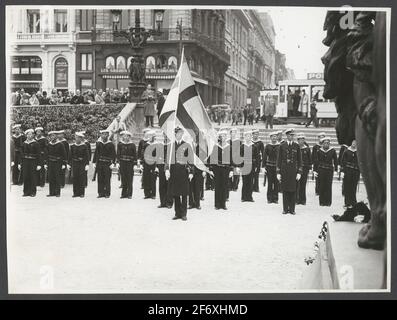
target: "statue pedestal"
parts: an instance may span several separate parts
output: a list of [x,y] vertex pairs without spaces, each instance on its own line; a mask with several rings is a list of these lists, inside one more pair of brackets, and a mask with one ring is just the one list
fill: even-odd
[[141,102],[141,97],[147,86],[147,84],[145,83],[136,83],[130,82],[129,86],[130,98],[130,102],[138,103]]

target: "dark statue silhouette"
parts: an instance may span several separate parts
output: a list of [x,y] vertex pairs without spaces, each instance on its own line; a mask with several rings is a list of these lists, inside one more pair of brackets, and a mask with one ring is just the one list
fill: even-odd
[[346,27],[340,22],[347,14],[337,11],[328,11],[324,25],[327,35],[323,42],[329,49],[323,57],[325,86],[324,95],[325,99],[334,99],[338,115],[336,129],[339,144],[345,144],[350,145],[353,139],[357,139],[357,149],[360,169],[366,187],[371,214],[371,220],[359,231],[358,245],[363,248],[383,249],[386,244],[386,182],[387,178],[386,159],[386,28],[386,14],[382,12],[353,12],[354,18],[354,23]]

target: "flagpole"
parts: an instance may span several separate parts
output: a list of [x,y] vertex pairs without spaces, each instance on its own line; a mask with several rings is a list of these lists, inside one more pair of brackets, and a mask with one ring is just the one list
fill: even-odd
[[[178,76],[178,92],[179,92],[181,77],[181,71],[183,63],[184,53],[184,45],[182,48],[182,52],[180,62],[180,64],[177,76]],[[176,107],[174,115],[174,121],[173,130],[175,130],[176,126],[177,113],[178,109],[178,100]],[[175,135],[173,135],[171,150],[172,151],[172,148],[175,147]],[[173,152],[171,152],[170,151],[169,160],[169,164],[171,163],[172,157]]]

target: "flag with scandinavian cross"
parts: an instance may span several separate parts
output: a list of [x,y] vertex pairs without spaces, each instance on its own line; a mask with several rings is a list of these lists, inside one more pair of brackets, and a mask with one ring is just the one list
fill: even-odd
[[196,87],[188,66],[183,49],[182,54],[181,64],[165,102],[159,118],[159,124],[162,129],[170,140],[174,142],[174,129],[178,126],[183,128],[185,132],[183,139],[187,142],[198,148],[193,148],[195,151],[194,164],[199,169],[208,172],[205,162],[207,157],[211,153],[216,141],[216,132],[212,125]]

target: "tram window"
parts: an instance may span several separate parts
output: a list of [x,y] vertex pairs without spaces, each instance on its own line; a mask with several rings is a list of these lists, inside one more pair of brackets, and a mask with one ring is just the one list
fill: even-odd
[[283,85],[281,86],[280,87],[280,92],[279,99],[280,103],[286,102],[285,101],[285,86]]
[[317,101],[318,102],[324,102],[328,101],[323,96],[324,90],[324,86],[312,86],[311,89],[311,97]]

